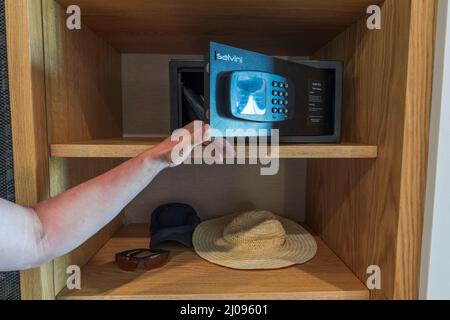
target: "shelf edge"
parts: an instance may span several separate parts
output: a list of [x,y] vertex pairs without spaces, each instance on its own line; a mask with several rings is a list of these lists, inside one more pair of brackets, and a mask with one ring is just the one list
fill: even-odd
[[[373,159],[378,157],[378,147],[373,145],[358,145],[281,145],[279,151],[279,158],[284,159]],[[61,158],[132,158],[157,145],[153,143],[145,144],[119,144],[97,143],[90,143],[54,144],[50,145],[51,156]],[[247,154],[246,158],[252,158]]]

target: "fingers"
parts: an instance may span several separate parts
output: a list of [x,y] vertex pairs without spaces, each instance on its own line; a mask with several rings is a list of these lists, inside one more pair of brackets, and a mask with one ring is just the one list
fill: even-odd
[[209,124],[204,124],[204,130],[203,143],[205,143],[211,141],[212,135],[212,131]]
[[196,122],[202,122],[200,121],[194,121],[190,123],[183,128],[187,130],[192,134],[194,131],[194,129],[196,125]]
[[187,130],[191,133],[192,148],[194,148],[202,144],[210,141],[211,139],[211,130],[209,125],[204,123],[201,121],[194,121],[184,128]]
[[213,158],[216,164],[223,164],[224,162],[224,140],[221,138],[215,138],[211,144],[211,145],[214,149],[214,153]]
[[197,134],[201,132],[204,133],[210,129],[210,126],[199,120],[197,120],[190,123],[186,126],[185,125],[184,129],[189,131],[189,133],[194,134],[196,133]]
[[180,158],[172,161],[177,165],[181,164],[191,153],[195,148],[201,145],[208,145],[213,152],[210,155],[213,159],[215,163],[222,164],[225,159],[234,158],[236,157],[236,152],[233,145],[229,143],[226,139],[220,138],[212,138],[212,130],[210,126],[200,121],[194,121],[183,128],[190,134],[190,139],[184,139],[182,143],[185,151],[184,154],[178,157]]

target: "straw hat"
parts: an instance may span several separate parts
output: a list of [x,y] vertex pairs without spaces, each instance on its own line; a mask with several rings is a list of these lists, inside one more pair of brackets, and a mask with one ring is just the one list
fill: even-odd
[[238,215],[233,215],[207,221],[200,224],[193,233],[193,243],[196,253],[203,258],[213,263],[235,269],[251,270],[260,269],[277,269],[307,262],[313,258],[317,251],[317,245],[312,235],[301,226],[287,219],[275,215],[267,211],[253,211]]

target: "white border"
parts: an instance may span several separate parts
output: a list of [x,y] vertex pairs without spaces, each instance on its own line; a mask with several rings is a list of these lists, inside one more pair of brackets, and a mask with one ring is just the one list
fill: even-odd
[[420,299],[450,299],[450,20],[450,8],[448,0],[439,0],[438,5],[434,72],[429,152],[427,186],[425,206],[421,262],[420,293]]

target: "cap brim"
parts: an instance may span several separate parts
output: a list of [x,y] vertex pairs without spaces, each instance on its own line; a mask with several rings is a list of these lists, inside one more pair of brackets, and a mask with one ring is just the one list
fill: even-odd
[[317,254],[317,244],[314,238],[306,229],[290,220],[279,217],[280,220],[286,232],[286,242],[281,248],[258,254],[237,250],[223,239],[223,231],[226,225],[230,224],[235,215],[207,221],[200,224],[195,230],[193,236],[193,245],[196,252],[199,256],[210,262],[233,269],[247,270],[278,269],[304,263],[312,259]]
[[174,241],[179,243],[187,247],[193,247],[192,240],[192,235],[196,226],[180,226],[182,227],[177,227],[162,229],[156,233],[151,235],[150,248],[154,248],[158,245],[164,242],[170,241]]

